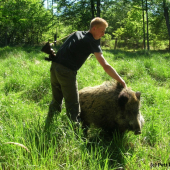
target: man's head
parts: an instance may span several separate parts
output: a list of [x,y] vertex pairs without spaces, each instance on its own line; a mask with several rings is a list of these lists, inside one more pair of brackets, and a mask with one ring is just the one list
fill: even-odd
[[90,32],[93,36],[95,40],[96,38],[96,40],[102,38],[100,37],[104,36],[106,28],[108,27],[108,24],[104,19],[97,17],[93,19],[90,24]]

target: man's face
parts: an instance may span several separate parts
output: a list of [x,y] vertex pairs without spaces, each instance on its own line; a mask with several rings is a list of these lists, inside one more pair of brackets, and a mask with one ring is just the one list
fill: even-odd
[[99,39],[103,36],[104,36],[106,28],[107,27],[103,26],[95,27],[94,25],[93,30],[93,35],[94,39],[98,40]]

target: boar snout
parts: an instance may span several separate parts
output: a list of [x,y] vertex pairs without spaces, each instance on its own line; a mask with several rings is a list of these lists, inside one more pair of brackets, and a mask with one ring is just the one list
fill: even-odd
[[129,123],[133,130],[135,135],[141,134],[141,123],[138,119],[134,121],[132,121]]
[[137,131],[135,131],[134,134],[137,135],[141,134],[141,131],[139,130]]

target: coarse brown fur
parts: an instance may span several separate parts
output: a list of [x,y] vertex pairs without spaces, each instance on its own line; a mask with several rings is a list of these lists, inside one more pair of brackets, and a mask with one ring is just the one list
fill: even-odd
[[79,91],[80,102],[81,110],[81,118],[83,127],[88,127],[92,124],[93,124],[97,127],[99,127],[106,130],[113,131],[116,129],[120,131],[120,132],[124,132],[128,130],[131,130],[135,132],[135,134],[140,134],[142,125],[144,122],[144,120],[139,111],[140,101],[140,92],[135,92],[133,91],[129,88],[123,88],[123,87],[120,83],[110,82],[104,82],[103,84],[98,86],[92,87],[87,87]]

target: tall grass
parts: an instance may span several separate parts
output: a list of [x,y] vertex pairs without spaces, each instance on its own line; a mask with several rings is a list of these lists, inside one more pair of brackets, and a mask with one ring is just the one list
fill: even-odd
[[[135,91],[141,91],[141,112],[145,119],[145,124],[142,130],[142,135],[136,136],[131,132],[126,133],[123,137],[118,134],[111,135],[106,134],[99,129],[91,129],[88,137],[84,136],[81,128],[75,132],[70,122],[65,113],[66,111],[64,106],[61,114],[55,116],[49,133],[43,132],[45,119],[48,111],[48,107],[51,100],[51,92],[49,71],[51,63],[44,60],[45,54],[41,53],[39,48],[4,47],[0,49],[0,145],[0,169],[49,169],[72,169],[91,170],[96,169],[100,170],[117,169],[150,169],[151,164],[155,168],[167,169],[170,162],[170,135],[170,118],[169,114],[170,92],[170,56],[169,52],[157,51],[151,51],[147,53],[143,51],[132,52],[105,50],[104,55],[106,59],[126,81],[127,85]],[[98,85],[106,81],[111,79],[103,70],[97,61],[94,56],[90,57],[78,72],[77,78],[80,90],[84,87]]]

